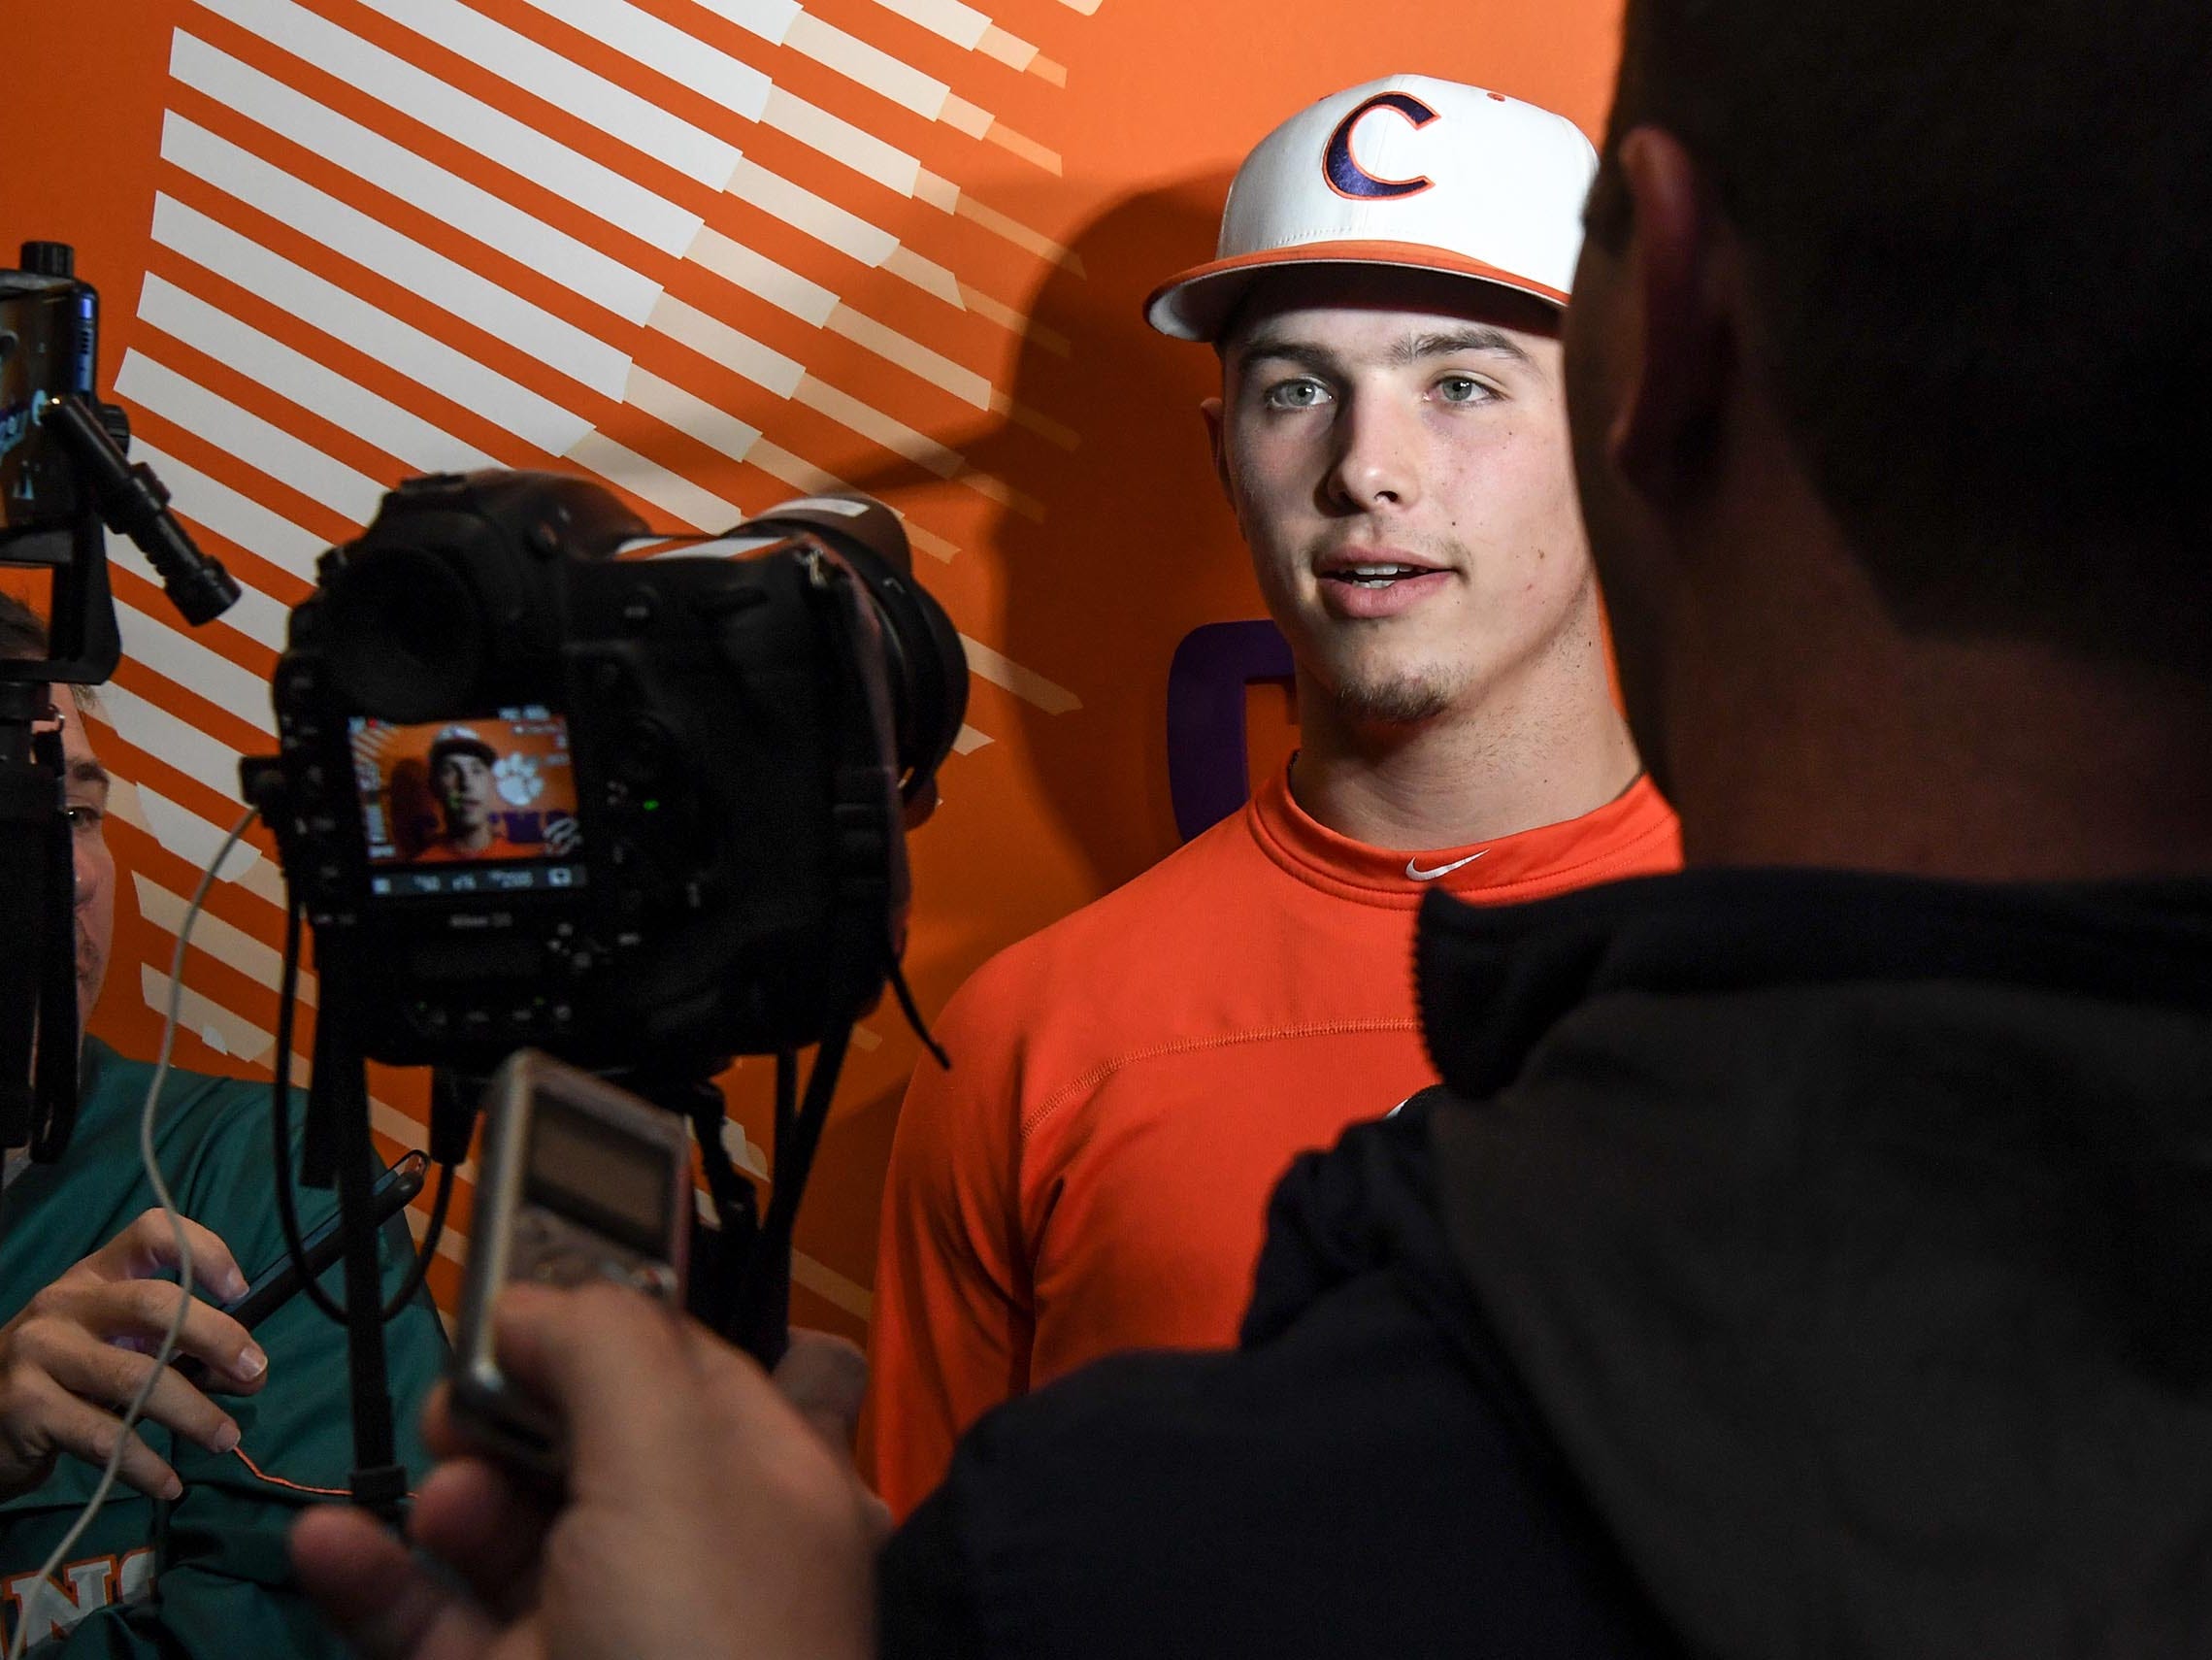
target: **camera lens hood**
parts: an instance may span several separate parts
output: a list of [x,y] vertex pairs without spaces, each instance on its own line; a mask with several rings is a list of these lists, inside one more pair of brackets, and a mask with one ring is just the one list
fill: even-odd
[[739,527],[742,534],[806,533],[825,542],[862,581],[881,619],[894,700],[904,796],[910,800],[922,791],[949,752],[965,719],[970,679],[959,635],[941,606],[912,579],[911,552],[897,515],[881,501],[856,493],[804,498],[780,505]]

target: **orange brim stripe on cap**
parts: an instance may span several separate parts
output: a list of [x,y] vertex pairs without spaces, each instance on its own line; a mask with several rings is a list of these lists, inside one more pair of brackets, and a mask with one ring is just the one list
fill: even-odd
[[[1473,257],[1425,244],[1385,241],[1345,240],[1270,249],[1211,261],[1179,273],[1153,290],[1144,303],[1144,315],[1154,327],[1171,334],[1182,334],[1182,329],[1163,327],[1159,309],[1170,300],[1188,296],[1168,314],[1174,322],[1196,330],[1187,338],[1208,339],[1244,284],[1218,281],[1270,268],[1309,264],[1371,264],[1445,272],[1493,282],[1566,307],[1569,295],[1546,283]],[[1220,291],[1206,296],[1204,306],[1190,306],[1188,291],[1203,286]]]

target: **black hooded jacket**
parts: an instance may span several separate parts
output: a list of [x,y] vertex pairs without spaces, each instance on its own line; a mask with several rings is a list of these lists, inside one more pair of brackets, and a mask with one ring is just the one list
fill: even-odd
[[2212,886],[1992,887],[1829,873],[1705,872],[1628,882],[1506,911],[1431,902],[1418,947],[1424,1025],[1445,1086],[1297,1165],[1279,1187],[1240,1349],[1217,1355],[1145,1354],[1106,1362],[986,1417],[881,1563],[884,1653],[989,1656],[2130,1656],[2212,1654]]

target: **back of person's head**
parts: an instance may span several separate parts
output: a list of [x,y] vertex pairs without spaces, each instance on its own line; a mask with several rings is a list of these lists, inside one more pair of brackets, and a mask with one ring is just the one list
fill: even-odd
[[2033,640],[2101,660],[2212,676],[2212,8],[2196,0],[1630,0],[1620,89],[1589,215],[1592,237],[1618,248],[1630,209],[1613,164],[1620,139],[1641,124],[1667,128],[1690,151],[1742,246],[1755,318],[1747,347],[1809,478],[1901,625],[1934,634]]

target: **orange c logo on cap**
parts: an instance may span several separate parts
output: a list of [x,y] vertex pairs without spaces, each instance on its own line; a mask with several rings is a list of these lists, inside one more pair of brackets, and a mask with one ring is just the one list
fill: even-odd
[[1433,181],[1424,175],[1410,180],[1382,180],[1367,172],[1352,155],[1351,140],[1355,127],[1367,115],[1378,109],[1388,109],[1402,116],[1416,130],[1438,118],[1436,111],[1411,94],[1393,91],[1372,96],[1351,111],[1333,132],[1324,151],[1324,173],[1329,185],[1338,195],[1357,200],[1382,200],[1407,197],[1433,187]]

